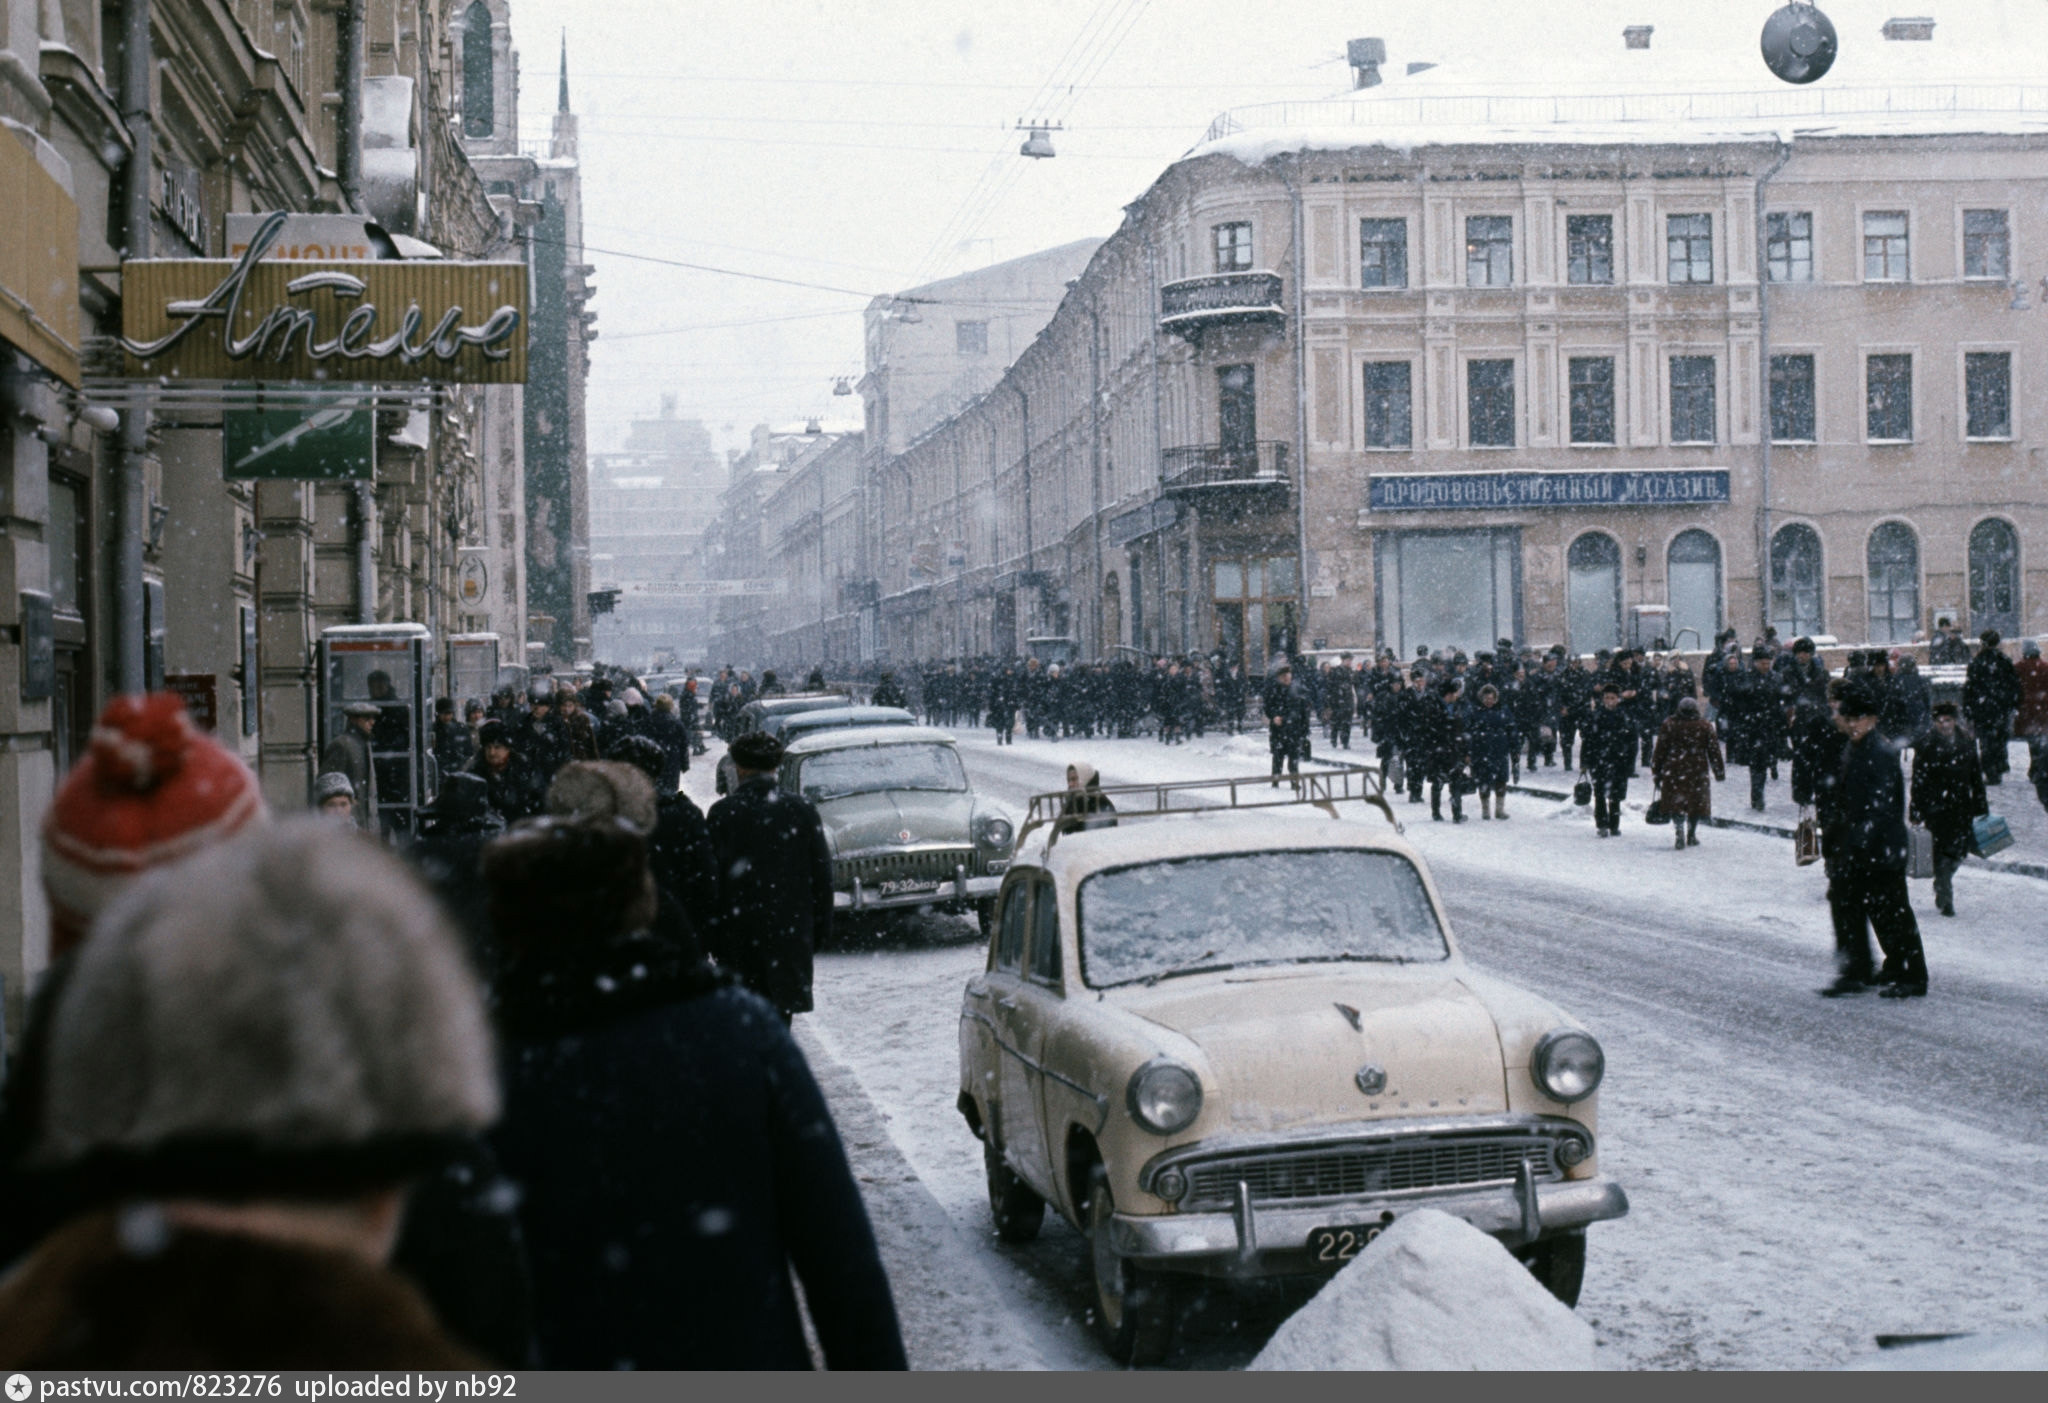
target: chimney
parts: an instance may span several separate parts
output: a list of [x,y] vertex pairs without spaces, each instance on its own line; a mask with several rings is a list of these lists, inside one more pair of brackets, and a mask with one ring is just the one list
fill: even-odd
[[1354,72],[1354,89],[1363,89],[1378,85],[1382,80],[1378,69],[1386,60],[1385,40],[1378,38],[1363,38],[1349,41],[1347,48],[1347,59]]
[[1931,41],[1935,21],[1930,17],[1901,17],[1888,20],[1882,27],[1883,37],[1889,41],[1909,41],[1924,42]]
[[1409,76],[1431,69],[1439,65],[1431,61],[1409,61],[1405,66],[1405,73]]
[[1650,48],[1654,25],[1631,25],[1624,28],[1625,48],[1632,50],[1646,50]]

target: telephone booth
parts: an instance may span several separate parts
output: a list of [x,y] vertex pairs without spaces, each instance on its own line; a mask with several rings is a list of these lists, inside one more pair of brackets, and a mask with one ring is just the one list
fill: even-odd
[[476,700],[488,704],[499,683],[499,636],[494,633],[453,634],[448,640],[448,695],[455,701],[459,717],[468,700]]
[[420,624],[336,625],[322,630],[320,645],[320,744],[322,749],[345,732],[344,706],[367,701],[380,709],[370,741],[379,829],[387,835],[407,836],[416,831],[419,812],[433,801],[438,779],[430,756],[434,662],[431,632]]

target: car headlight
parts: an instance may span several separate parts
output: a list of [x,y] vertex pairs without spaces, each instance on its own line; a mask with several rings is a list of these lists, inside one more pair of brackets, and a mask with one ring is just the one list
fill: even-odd
[[1009,820],[999,815],[989,814],[980,818],[976,825],[976,841],[981,847],[1001,851],[1010,847],[1015,831]]
[[1134,1119],[1148,1130],[1165,1135],[1174,1134],[1192,1124],[1201,1111],[1203,1095],[1199,1078],[1191,1069],[1175,1061],[1162,1058],[1146,1063],[1133,1074],[1127,1090],[1127,1105]]
[[1597,1090],[1604,1076],[1604,1055],[1596,1039],[1586,1032],[1561,1028],[1546,1034],[1536,1047],[1531,1066],[1532,1077],[1539,1088],[1554,1100],[1568,1104],[1584,1100]]

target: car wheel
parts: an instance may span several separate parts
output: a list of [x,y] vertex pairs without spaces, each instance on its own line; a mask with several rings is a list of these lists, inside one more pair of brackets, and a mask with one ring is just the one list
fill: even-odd
[[984,1160],[991,1213],[999,1240],[1009,1243],[1030,1242],[1039,1235],[1045,1210],[1045,1201],[1005,1164],[999,1150],[991,1143],[984,1142]]
[[1166,1275],[1139,1266],[1120,1255],[1111,1240],[1114,1200],[1104,1174],[1099,1165],[1091,1178],[1087,1214],[1096,1302],[1095,1325],[1104,1348],[1117,1363],[1136,1366],[1157,1363],[1164,1357],[1171,1342],[1175,1321],[1172,1281]]
[[984,942],[990,938],[995,928],[995,920],[996,900],[992,898],[976,903],[975,909],[981,936]]
[[1571,1233],[1541,1241],[1526,1251],[1522,1259],[1532,1275],[1562,1303],[1568,1307],[1576,1307],[1583,1283],[1586,1260],[1586,1236],[1582,1233]]

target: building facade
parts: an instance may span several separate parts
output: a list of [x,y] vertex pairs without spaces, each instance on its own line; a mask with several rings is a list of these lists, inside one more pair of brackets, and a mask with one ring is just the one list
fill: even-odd
[[632,421],[623,451],[592,454],[589,485],[592,577],[597,592],[618,591],[609,612],[593,618],[594,649],[598,659],[652,670],[671,663],[702,664],[711,642],[709,601],[702,596],[660,587],[701,580],[703,538],[715,520],[728,473],[702,421],[676,418],[676,397],[664,395],[659,418]]
[[1764,90],[1761,70],[1702,79],[1696,63],[1661,77],[1651,53],[1628,55],[1641,90],[1519,98],[1450,63],[1333,102],[1226,113],[1205,142],[1162,174],[1088,263],[1049,324],[990,391],[874,469],[882,646],[895,658],[1020,652],[1040,639],[1098,658],[1118,650],[1220,652],[1261,673],[1275,654],[1313,646],[1475,649],[1504,638],[1589,651],[1630,643],[1705,647],[1721,629],[1831,636],[1849,645],[1924,639],[1940,615],[2010,635],[2048,630],[2048,501],[2039,456],[2048,418],[2048,315],[2032,249],[2048,234],[2048,92],[2021,84],[1959,86],[1938,43],[1897,39],[1898,70],[1882,89]]

